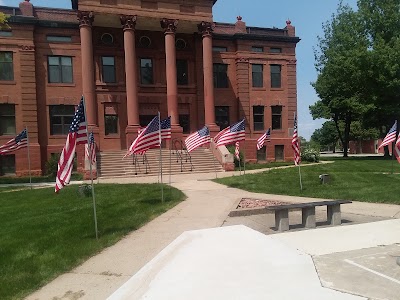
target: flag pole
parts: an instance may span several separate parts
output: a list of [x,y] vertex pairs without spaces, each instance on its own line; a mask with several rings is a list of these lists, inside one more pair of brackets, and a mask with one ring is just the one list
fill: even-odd
[[299,174],[300,184],[301,192],[303,190],[302,181],[301,171],[300,168],[300,164],[298,165],[299,169]]
[[[244,156],[243,160],[244,166],[244,176],[246,173],[246,158],[245,160],[246,156],[246,148],[245,139],[244,142]],[[240,151],[239,153],[239,159],[240,157]]]
[[[92,166],[91,160],[89,163],[90,167],[89,166],[90,171],[91,187],[93,203],[94,218],[95,228],[95,232],[96,240],[98,240],[98,232],[97,221],[96,206],[95,193],[93,181]],[[88,124],[86,108],[86,103],[85,98],[86,97],[82,96],[84,104],[84,110],[86,125],[87,145],[87,147],[89,147],[89,143]]]
[[[212,149],[211,138],[210,136],[210,150],[213,157],[213,162],[215,174],[215,178],[218,178],[217,173],[215,158],[215,156]],[[217,149],[216,147],[215,149]]]
[[160,165],[160,171],[161,189],[161,193],[162,203],[164,203],[163,183],[162,172],[162,156],[161,141],[162,143],[161,134],[161,125],[160,112],[158,112],[159,124],[159,139],[160,153],[160,157],[159,161]]
[[239,154],[239,159],[238,157],[239,165],[239,174],[241,177],[241,164],[240,155],[240,151]]
[[31,168],[30,157],[30,149],[29,140],[28,129],[26,125],[25,128],[27,136],[27,142],[28,160],[29,175],[30,181],[30,189],[32,190],[33,187],[32,186]]
[[[302,181],[301,172],[300,165],[300,161],[302,160],[299,160],[298,169],[299,167],[299,178],[301,191],[303,190]],[[298,119],[297,121],[297,140],[299,136],[298,123]],[[301,158],[301,152],[300,143],[299,146],[299,155]],[[294,120],[296,120],[296,112],[294,112]]]

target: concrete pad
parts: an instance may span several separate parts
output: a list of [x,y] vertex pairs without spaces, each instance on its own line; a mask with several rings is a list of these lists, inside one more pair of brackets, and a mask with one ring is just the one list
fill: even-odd
[[323,286],[342,291],[354,293],[363,296],[375,299],[399,299],[400,291],[400,267],[396,263],[396,258],[400,256],[400,245],[393,245],[376,247],[365,249],[342,252],[314,257],[314,262]]
[[293,247],[312,255],[321,255],[333,253],[360,249],[374,247],[381,245],[388,245],[400,243],[400,219],[392,219],[383,221],[345,226],[338,226],[322,228],[315,230],[300,231],[294,232],[289,232],[281,234],[276,234],[271,237],[284,243],[289,246]]
[[325,299],[366,299],[360,297],[322,288],[311,257],[299,251],[286,246],[282,243],[244,226],[233,226],[220,228],[186,232],[168,246],[119,289],[107,299],[113,300],[120,299],[172,299],[176,300],[199,299],[261,299]]

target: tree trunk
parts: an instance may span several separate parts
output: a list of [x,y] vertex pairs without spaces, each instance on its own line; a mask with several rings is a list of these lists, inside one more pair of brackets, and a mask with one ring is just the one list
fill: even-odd
[[348,112],[346,115],[345,120],[345,126],[344,135],[343,142],[344,140],[343,149],[343,157],[348,157],[349,136],[350,135],[351,113]]
[[384,157],[390,157],[389,146],[384,146]]

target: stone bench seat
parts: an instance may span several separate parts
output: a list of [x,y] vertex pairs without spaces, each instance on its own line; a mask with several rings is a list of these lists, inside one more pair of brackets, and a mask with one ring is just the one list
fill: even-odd
[[316,228],[315,207],[318,206],[327,206],[327,221],[332,225],[341,225],[341,212],[340,205],[343,204],[352,203],[352,201],[346,200],[330,200],[328,201],[322,201],[305,203],[270,206],[264,208],[268,211],[275,211],[275,225],[277,230],[281,231],[285,231],[289,230],[289,210],[298,209],[302,209],[302,225],[307,228]]

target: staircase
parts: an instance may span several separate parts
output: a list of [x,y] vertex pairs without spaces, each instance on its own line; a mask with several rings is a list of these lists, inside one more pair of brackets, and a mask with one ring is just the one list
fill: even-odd
[[[146,152],[147,164],[142,155],[137,155],[135,160],[134,156],[124,157],[127,150],[107,152],[99,152],[97,155],[97,162],[99,177],[104,178],[143,176],[156,175],[159,173],[159,163],[160,149],[151,149]],[[218,172],[224,171],[222,167],[216,159],[214,168],[214,159],[213,155],[209,149],[201,148],[197,148],[189,154],[185,151],[181,150],[177,150],[161,149],[163,174],[175,174],[194,173],[215,172],[215,167]]]

